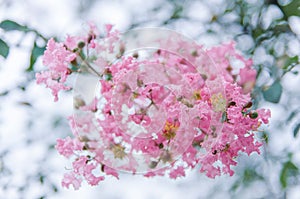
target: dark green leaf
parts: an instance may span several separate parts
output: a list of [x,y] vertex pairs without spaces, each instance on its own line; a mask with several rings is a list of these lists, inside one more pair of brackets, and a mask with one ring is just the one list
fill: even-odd
[[53,192],[56,192],[54,193],[58,192],[58,189],[56,185],[52,184],[52,188]]
[[300,123],[298,123],[295,127],[293,132],[294,136],[295,138],[299,132],[300,128]]
[[290,161],[289,161],[285,163],[284,164],[280,174],[280,181],[282,188],[286,188],[288,184],[288,178],[297,174],[298,172],[298,167],[294,165],[295,164]]
[[30,61],[29,67],[25,70],[28,72],[33,71],[34,67],[34,65],[36,61],[39,56],[43,55],[44,52],[46,48],[45,46],[41,47],[37,46],[36,42],[35,42],[31,52]]
[[0,98],[1,96],[5,96],[10,93],[9,92],[8,90],[7,90],[5,91],[0,93]]
[[289,24],[285,21],[278,21],[280,22],[275,22],[276,25],[273,27],[273,30],[276,35],[278,35],[284,32],[288,32],[291,31],[290,28]]
[[262,140],[264,140],[267,145],[269,141],[269,137],[268,132],[263,132],[262,136]]
[[9,47],[1,38],[0,41],[0,55],[4,57],[4,58],[8,58],[7,57],[9,53]]
[[1,28],[6,31],[16,31],[14,30],[23,31],[28,31],[28,28],[25,26],[19,24],[11,20],[5,20],[0,23],[0,28]]
[[278,103],[280,100],[282,92],[282,87],[279,81],[275,81],[272,85],[265,90],[263,90],[263,95],[265,99],[266,100],[273,103]]
[[292,71],[291,70],[292,74],[297,75],[300,73],[297,71]]
[[44,178],[46,177],[41,174],[39,177],[39,180],[42,185],[44,182]]
[[298,110],[296,110],[292,112],[291,113],[287,119],[286,122],[290,122],[298,113]]

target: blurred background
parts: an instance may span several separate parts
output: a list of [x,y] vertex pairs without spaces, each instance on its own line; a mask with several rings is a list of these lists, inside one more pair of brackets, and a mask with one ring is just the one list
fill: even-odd
[[[130,199],[163,199],[250,198],[277,198],[300,199],[300,78],[299,74],[300,38],[300,0],[294,0],[173,0],[54,0],[50,1],[42,0],[0,0],[0,198],[15,199],[77,198]],[[255,68],[258,72],[257,83],[252,95],[255,100],[255,106],[269,108],[272,112],[271,124],[260,131],[257,139],[263,139],[262,155],[253,154],[249,157],[243,154],[236,160],[240,163],[234,169],[237,173],[232,177],[225,176],[209,179],[196,169],[189,172],[185,178],[174,180],[162,177],[147,178],[122,174],[120,180],[109,178],[96,187],[91,187],[84,183],[79,191],[61,188],[61,178],[70,163],[58,154],[54,148],[57,139],[71,134],[66,117],[72,113],[72,93],[61,93],[60,102],[54,103],[50,91],[42,86],[35,85],[34,72],[44,70],[41,59],[47,40],[52,37],[62,40],[69,34],[79,34],[86,30],[85,23],[93,20],[101,29],[105,23],[115,24],[116,28],[123,31],[138,27],[165,27],[178,31],[195,40],[206,48],[232,40],[236,41],[238,49],[247,57],[253,59]]]

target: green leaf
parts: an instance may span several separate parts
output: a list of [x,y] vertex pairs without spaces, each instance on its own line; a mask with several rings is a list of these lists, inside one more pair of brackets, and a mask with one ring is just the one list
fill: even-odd
[[262,29],[258,27],[258,28],[253,29],[252,31],[252,35],[254,39],[256,39],[262,35],[265,31]]
[[298,0],[294,0],[292,1],[288,4],[282,7],[282,9],[284,13],[287,17],[294,16],[300,16],[300,1]]
[[291,57],[286,60],[284,65],[283,68],[285,70],[289,70],[293,67],[299,63],[299,59],[298,56],[293,56],[295,57]]
[[183,7],[181,6],[176,6],[171,17],[169,18],[172,19],[177,19],[181,17],[183,11]]
[[282,86],[279,81],[275,81],[272,85],[262,92],[265,100],[273,103],[278,103],[280,100],[282,92]]
[[288,178],[292,176],[297,175],[298,171],[298,167],[294,165],[294,163],[289,160],[285,163],[284,164],[280,174],[280,181],[282,188],[286,188],[288,184]]
[[30,61],[29,67],[25,70],[28,72],[33,71],[35,62],[36,62],[39,56],[43,55],[44,52],[46,48],[45,46],[41,47],[39,47],[36,43],[35,41],[34,44],[34,45],[31,52]]
[[29,30],[27,26],[24,26],[17,23],[11,20],[5,20],[0,23],[0,28],[1,28],[6,31],[14,31],[16,30],[21,31],[25,31],[25,32]]
[[294,137],[296,137],[299,132],[300,128],[300,123],[298,123],[295,127],[293,133]]
[[7,57],[9,53],[9,47],[1,38],[0,41],[0,55],[4,57],[4,58],[8,58]]

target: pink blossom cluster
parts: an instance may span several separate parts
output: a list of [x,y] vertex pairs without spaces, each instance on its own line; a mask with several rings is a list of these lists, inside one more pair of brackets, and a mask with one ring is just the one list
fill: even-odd
[[249,155],[254,152],[260,153],[261,140],[255,138],[257,132],[262,124],[267,124],[270,117],[270,111],[263,109],[254,110],[250,94],[254,86],[256,78],[256,72],[252,67],[252,61],[243,57],[234,47],[234,43],[224,44],[204,51],[202,47],[181,37],[170,37],[155,41],[160,45],[156,49],[138,50],[133,51],[127,48],[127,42],[118,31],[114,30],[111,25],[105,26],[106,34],[101,35],[94,25],[90,25],[91,29],[86,37],[80,37],[68,36],[65,42],[57,43],[53,39],[49,40],[44,56],[44,64],[49,70],[37,74],[37,82],[45,84],[51,89],[56,101],[58,91],[72,88],[64,84],[68,75],[75,73],[82,75],[97,75],[99,89],[95,91],[95,96],[89,103],[84,100],[84,96],[74,97],[74,114],[69,119],[74,138],[58,139],[56,147],[60,154],[72,160],[72,168],[63,178],[62,185],[67,188],[71,185],[77,190],[84,179],[91,185],[96,185],[110,175],[119,178],[119,171],[125,171],[134,174],[142,173],[146,177],[167,175],[173,179],[185,176],[186,171],[199,165],[201,171],[211,178],[225,174],[234,175],[233,167],[238,163],[234,160],[242,151]]
[[49,70],[41,72],[36,74],[37,83],[40,84],[42,83],[52,90],[52,93],[55,98],[54,101],[58,101],[58,92],[61,90],[69,90],[70,88],[71,87],[65,85],[66,80],[71,71],[69,68],[69,64],[76,58],[76,54],[72,52],[69,51],[65,48],[63,43],[56,43],[53,38],[48,41],[47,48],[44,54],[43,59],[43,64],[49,68]]

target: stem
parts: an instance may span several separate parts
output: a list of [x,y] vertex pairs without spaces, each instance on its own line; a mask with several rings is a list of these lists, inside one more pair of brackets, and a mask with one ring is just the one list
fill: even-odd
[[79,56],[79,57],[84,64],[93,72],[99,77],[102,77],[103,75],[97,72],[85,59],[83,59],[82,55],[78,54]]
[[41,38],[46,42],[49,40],[36,30],[34,29],[30,29],[30,31],[35,33],[35,34]]

